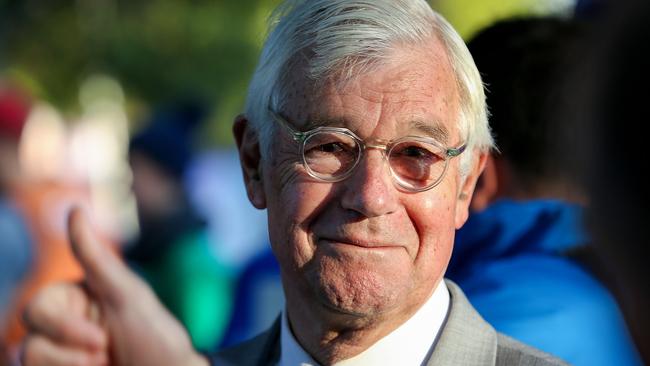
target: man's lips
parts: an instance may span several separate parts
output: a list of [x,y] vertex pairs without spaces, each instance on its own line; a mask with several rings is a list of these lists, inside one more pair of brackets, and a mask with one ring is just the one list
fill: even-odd
[[394,243],[388,243],[377,240],[372,240],[350,237],[319,237],[317,241],[318,242],[334,244],[339,244],[350,245],[358,247],[370,249],[381,248],[391,248],[402,247]]

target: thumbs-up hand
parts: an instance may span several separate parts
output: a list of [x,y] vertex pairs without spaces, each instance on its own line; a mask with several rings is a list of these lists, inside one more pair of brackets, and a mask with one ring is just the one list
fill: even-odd
[[28,306],[24,315],[29,332],[23,347],[23,362],[24,366],[91,365],[122,365],[153,366],[209,365],[207,360],[199,355],[192,347],[186,331],[161,304],[148,286],[129,270],[115,254],[95,238],[86,219],[79,210],[75,208],[69,216],[68,228],[73,251],[85,271],[84,285],[62,284],[49,287],[40,292]]

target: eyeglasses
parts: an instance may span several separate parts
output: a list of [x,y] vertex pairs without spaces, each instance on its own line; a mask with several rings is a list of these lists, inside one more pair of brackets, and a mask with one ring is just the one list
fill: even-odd
[[383,155],[389,166],[393,179],[402,189],[412,192],[421,192],[431,189],[441,182],[448,167],[449,160],[461,154],[466,148],[466,143],[456,148],[446,148],[434,139],[426,137],[408,136],[383,143],[366,143],[347,128],[333,127],[320,127],[304,132],[295,131],[288,122],[274,111],[269,109],[271,116],[284,127],[299,145],[304,167],[310,176],[320,181],[327,182],[339,182],[350,176],[362,157],[366,149],[378,149],[383,151]]

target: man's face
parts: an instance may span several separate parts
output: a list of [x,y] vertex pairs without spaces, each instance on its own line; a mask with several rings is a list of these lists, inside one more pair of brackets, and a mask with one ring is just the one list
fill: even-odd
[[[412,312],[426,300],[444,274],[452,249],[455,229],[463,224],[466,218],[469,198],[458,199],[462,189],[470,198],[474,177],[468,193],[459,175],[457,159],[453,159],[442,182],[431,190],[419,193],[404,192],[394,184],[387,164],[380,150],[369,149],[350,177],[343,181],[334,183],[319,182],[309,176],[302,165],[299,147],[282,128],[277,128],[272,154],[264,161],[259,185],[249,186],[249,195],[257,206],[268,208],[269,230],[272,247],[279,261],[290,313],[292,306],[314,306],[327,313],[351,314],[362,317]],[[327,86],[316,96],[302,79],[292,83],[289,106],[280,112],[296,129],[305,131],[315,123],[348,128],[364,140],[391,140],[406,136],[427,136],[430,126],[447,132],[446,146],[457,146],[462,143],[457,124],[460,106],[458,92],[451,67],[439,42],[435,41],[428,47],[402,48],[392,54],[388,62],[372,72],[360,76],[343,87]]]

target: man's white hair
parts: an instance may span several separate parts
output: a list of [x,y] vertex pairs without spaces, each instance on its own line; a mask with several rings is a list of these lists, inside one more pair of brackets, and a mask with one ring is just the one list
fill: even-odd
[[[258,64],[249,87],[245,112],[253,128],[257,131],[263,156],[268,156],[275,126],[268,112],[269,107],[279,112],[288,100],[288,83],[298,72],[316,85],[330,79],[342,84],[381,64],[396,47],[406,45],[424,45],[436,36],[442,41],[455,74],[462,106],[458,121],[460,134],[466,143],[468,152],[490,150],[494,144],[488,125],[484,91],[479,72],[463,40],[448,22],[440,15],[432,10],[425,0],[286,0],[272,15],[269,33]],[[461,175],[465,176],[472,162],[473,153],[464,153],[461,159]]]

